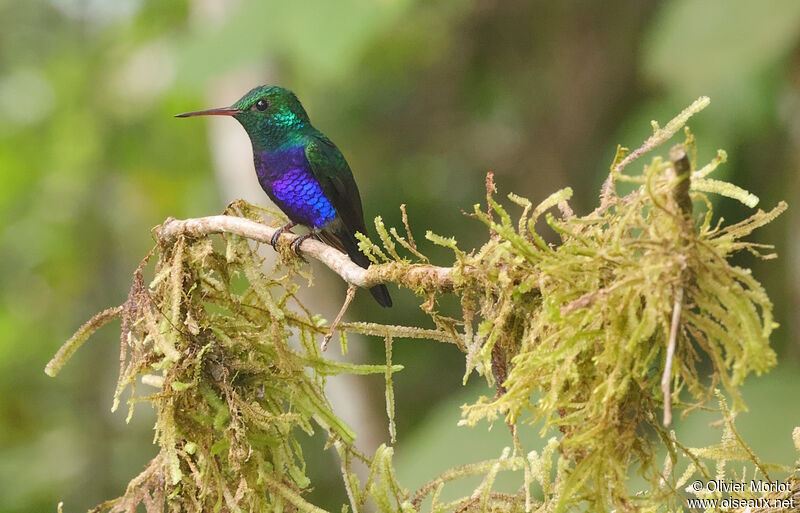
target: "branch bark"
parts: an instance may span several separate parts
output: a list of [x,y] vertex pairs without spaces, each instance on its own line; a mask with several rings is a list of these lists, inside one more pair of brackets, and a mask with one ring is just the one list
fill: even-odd
[[[693,229],[691,224],[692,208],[692,202],[689,194],[691,173],[691,164],[685,149],[683,145],[679,144],[674,146],[670,151],[670,159],[672,163],[672,167],[669,171],[677,182],[673,191],[673,196],[683,215],[681,230],[685,234]],[[673,360],[680,328],[680,318],[683,304],[684,290],[683,285],[685,262],[680,271],[681,286],[680,284],[675,293],[673,309],[664,370],[662,376],[661,386],[664,397],[664,409],[663,424],[666,428],[671,424],[672,416],[672,406],[671,383]]]
[[[319,261],[336,273],[349,284],[364,288],[368,288],[381,283],[392,283],[412,289],[422,286],[426,288],[449,292],[453,290],[452,268],[423,264],[389,263],[373,265],[365,269],[352,262],[346,254],[313,238],[303,240],[299,247],[301,253]],[[181,220],[169,218],[155,229],[156,236],[162,241],[169,242],[181,235],[198,237],[222,233],[235,234],[259,242],[268,244],[277,229],[248,219],[232,216],[219,215]],[[290,243],[299,236],[291,233],[282,233],[278,239]]]

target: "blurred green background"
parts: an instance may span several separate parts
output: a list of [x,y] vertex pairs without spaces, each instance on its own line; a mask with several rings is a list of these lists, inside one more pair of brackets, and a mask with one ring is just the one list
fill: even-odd
[[[123,492],[125,485],[157,451],[152,442],[153,411],[139,405],[130,426],[109,410],[118,367],[118,324],[104,329],[84,347],[56,379],[46,378],[42,368],[61,343],[92,313],[125,300],[132,271],[153,243],[148,230],[166,218],[215,214],[236,197],[267,203],[255,180],[247,137],[233,120],[175,120],[176,112],[230,104],[253,85],[275,82],[295,90],[315,122],[345,152],[359,183],[368,219],[380,213],[389,224],[399,225],[399,204],[406,203],[419,240],[426,229],[457,237],[463,248],[479,246],[487,235],[481,225],[461,213],[484,199],[484,175],[491,169],[502,194],[512,191],[537,201],[566,184],[575,188],[575,210],[590,211],[618,142],[634,148],[650,133],[650,118],[664,122],[700,95],[711,95],[712,106],[691,122],[705,160],[724,147],[730,156],[720,175],[758,194],[765,209],[786,198],[791,210],[755,236],[757,241],[775,243],[780,259],[762,263],[744,254],[738,263],[752,267],[773,298],[780,327],[773,340],[782,362],[772,374],[749,380],[744,394],[752,410],[739,418],[743,434],[764,459],[789,464],[796,458],[789,434],[800,421],[800,345],[800,221],[796,201],[800,163],[800,1],[786,0],[765,3],[742,0],[561,2],[362,0],[281,2],[253,0],[0,0],[0,393],[0,512],[52,511],[62,498],[67,511],[81,511]],[[462,389],[463,358],[454,348],[423,341],[397,341],[393,359],[407,368],[395,377],[399,442],[396,449],[399,478],[414,489],[448,466],[494,456],[509,442],[504,427],[457,428],[458,406],[488,391],[478,378]],[[331,394],[370,450],[387,438],[382,380],[376,377],[335,381]],[[336,510],[345,499],[333,454],[312,455],[324,442],[319,436],[308,441],[314,502]],[[414,295],[394,288],[395,309],[379,310],[367,295],[359,295],[348,317],[396,323],[426,324]],[[332,319],[344,290],[339,280],[319,268],[311,304]],[[678,433],[691,445],[720,439],[705,419],[676,422]],[[350,359],[382,361],[382,340],[352,339]],[[717,212],[733,222],[747,215],[746,207],[720,200]],[[426,244],[423,250],[446,265],[448,254]],[[542,445],[534,433],[525,436],[529,449]]]

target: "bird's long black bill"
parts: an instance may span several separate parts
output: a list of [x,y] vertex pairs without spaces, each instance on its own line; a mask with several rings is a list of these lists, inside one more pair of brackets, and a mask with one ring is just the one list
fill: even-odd
[[217,108],[198,111],[184,113],[175,115],[175,117],[182,118],[198,116],[209,116],[213,115],[218,116],[232,116],[241,112],[241,110],[233,107],[223,107],[221,108]]

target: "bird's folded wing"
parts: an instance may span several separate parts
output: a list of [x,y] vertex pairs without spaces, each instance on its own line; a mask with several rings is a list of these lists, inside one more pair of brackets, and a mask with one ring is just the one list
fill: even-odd
[[356,231],[366,234],[361,199],[355,180],[349,166],[341,153],[335,145],[325,137],[316,137],[306,146],[305,155],[315,177],[326,195],[333,205],[347,230],[353,235]]

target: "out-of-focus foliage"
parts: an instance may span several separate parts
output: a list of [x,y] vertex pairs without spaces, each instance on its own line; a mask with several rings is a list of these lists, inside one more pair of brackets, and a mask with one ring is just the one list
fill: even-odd
[[[493,170],[501,187],[540,202],[549,191],[572,184],[577,213],[591,209],[616,143],[641,141],[650,118],[665,119],[699,94],[712,94],[715,105],[692,125],[709,153],[698,158],[707,162],[719,146],[732,150],[721,176],[759,195],[768,206],[799,194],[796,177],[800,159],[800,92],[797,7],[792,0],[763,5],[745,0],[710,2],[703,0],[564,2],[513,0],[498,2],[353,1],[349,2],[305,2],[185,0],[0,0],[0,210],[4,218],[0,253],[0,509],[15,512],[48,510],[62,497],[68,510],[81,510],[115,494],[153,455],[150,412],[143,406],[126,429],[123,414],[111,415],[104,385],[112,387],[117,371],[116,334],[109,328],[61,374],[57,387],[40,370],[60,341],[91,313],[118,301],[127,293],[130,271],[150,244],[146,230],[168,216],[183,217],[218,212],[234,197],[222,197],[213,169],[208,135],[201,125],[178,125],[171,114],[206,105],[219,81],[236,82],[237,93],[259,82],[277,82],[297,90],[316,123],[343,149],[356,174],[368,216],[382,214],[388,225],[399,225],[398,204],[405,203],[418,224],[456,236],[465,248],[478,245],[483,233],[459,214],[483,197],[480,185],[487,170]],[[398,343],[392,357],[406,366],[405,377],[396,381],[399,472],[424,482],[425,459],[459,458],[458,446],[445,450],[457,437],[446,437],[436,449],[405,459],[403,443],[418,445],[425,420],[459,383],[464,369],[452,359],[452,348]],[[782,258],[766,267],[745,255],[736,261],[753,269],[770,292],[781,328],[772,335],[781,361],[797,359],[800,219],[792,208],[783,219],[764,228],[761,238],[774,241]],[[390,313],[357,298],[351,316],[418,325],[426,316],[402,293]],[[779,456],[792,454],[787,438],[772,434],[798,424],[797,411],[751,426],[753,437]],[[785,369],[779,381],[772,375],[748,383],[762,397],[767,389],[795,391],[800,381]],[[733,201],[715,205],[719,214],[734,222],[748,214]],[[682,436],[706,437],[705,423],[676,424]],[[370,378],[375,413],[382,415],[383,390],[378,378]],[[323,470],[314,482],[335,484],[335,473]],[[433,259],[448,255],[443,248],[426,248]],[[320,492],[315,490],[336,505],[346,498]],[[457,304],[441,305],[445,313],[457,312]],[[316,290],[331,282],[318,275]],[[371,355],[379,358],[383,344],[376,344]],[[232,122],[228,130],[245,137]],[[329,457],[328,470],[339,465]]]
[[771,117],[776,115],[774,104],[781,82],[769,79],[771,75],[780,74],[779,63],[789,55],[796,46],[800,21],[800,5],[790,0],[779,1],[770,6],[775,16],[765,15],[763,6],[744,0],[697,2],[689,0],[681,0],[664,5],[657,23],[645,39],[645,56],[643,70],[647,77],[665,88],[674,99],[706,94],[714,98],[716,108],[707,119],[700,121],[706,129],[724,119],[736,119],[734,123],[725,123],[717,130],[708,130],[716,140],[736,139],[751,132],[754,126],[770,125]]
[[[157,408],[156,439],[161,451],[120,497],[99,505],[96,511],[127,512],[143,504],[147,511],[274,510],[325,511],[304,498],[312,485],[298,435],[322,429],[341,459],[342,484],[354,513],[373,507],[382,512],[597,511],[672,511],[683,506],[685,485],[692,479],[744,479],[730,468],[732,462],[744,462],[756,478],[773,480],[772,470],[746,445],[734,425],[735,412],[744,408],[739,389],[747,374],[765,372],[777,363],[768,339],[774,327],[771,301],[750,270],[729,264],[733,254],[746,250],[771,260],[770,247],[743,240],[756,229],[770,223],[787,208],[785,202],[732,225],[715,218],[707,192],[734,198],[753,208],[759,198],[727,182],[708,178],[724,160],[725,153],[698,169],[694,136],[686,129],[686,142],[672,149],[669,162],[656,156],[641,174],[624,174],[625,167],[674,136],[691,116],[709,104],[704,96],[661,129],[654,121],[654,133],[637,151],[619,147],[597,209],[585,216],[576,216],[569,204],[571,189],[557,191],[537,205],[512,193],[508,198],[524,209],[517,223],[494,198],[496,186],[488,175],[486,211],[475,205],[475,217],[489,227],[489,241],[473,252],[460,249],[455,240],[428,232],[425,238],[456,253],[447,286],[430,274],[418,282],[408,276],[430,260],[419,252],[404,211],[405,237],[375,218],[381,246],[361,235],[360,247],[377,266],[370,270],[427,298],[422,306],[438,329],[432,332],[410,327],[364,323],[340,326],[345,349],[347,332],[378,334],[386,339],[386,366],[339,363],[323,358],[315,340],[331,328],[297,299],[297,258],[264,273],[263,262],[245,238],[225,233],[221,248],[207,235],[156,231],[157,245],[136,271],[126,303],[96,315],[67,342],[46,368],[54,376],[89,335],[116,315],[122,316],[120,373],[114,409],[124,388],[141,381],[160,390],[146,398]],[[411,494],[395,478],[393,448],[382,445],[369,457],[354,447],[355,434],[333,411],[324,392],[325,377],[342,373],[385,375],[391,441],[395,439],[393,374],[403,368],[392,364],[392,339],[411,336],[454,342],[466,356],[465,382],[473,370],[485,376],[497,393],[462,408],[465,426],[503,416],[509,430],[508,445],[498,458],[450,468]],[[672,401],[685,415],[705,406],[715,394],[724,428],[721,443],[693,449],[661,426],[670,422]],[[444,317],[437,312],[438,293],[451,287],[462,303],[462,319]],[[444,501],[441,493],[453,481],[476,476],[482,480],[469,494]],[[541,453],[524,448],[518,433],[540,427],[548,441]],[[496,475],[505,470],[520,473],[520,488],[513,495],[495,490]],[[561,240],[556,246],[545,242],[535,223],[542,215]],[[230,206],[229,213],[260,220],[260,214],[245,203]],[[146,286],[142,271],[154,252],[157,256],[153,281]],[[631,492],[628,480],[634,469],[648,484]],[[368,466],[368,478],[361,480],[351,467],[355,459]],[[617,196],[617,182],[640,184],[632,193]],[[706,384],[697,365],[709,360],[712,380]],[[736,409],[731,412],[717,384],[733,397]],[[656,461],[659,448],[668,454],[662,466]],[[419,262],[400,256],[401,246]],[[692,200],[705,207],[695,216]],[[795,484],[781,499],[800,492]],[[702,498],[723,496],[694,490]],[[750,490],[737,498],[760,498]],[[292,333],[299,339],[298,348],[289,343]],[[558,205],[560,217],[547,212]],[[131,417],[137,396],[129,401]],[[531,495],[535,483],[541,496]]]

